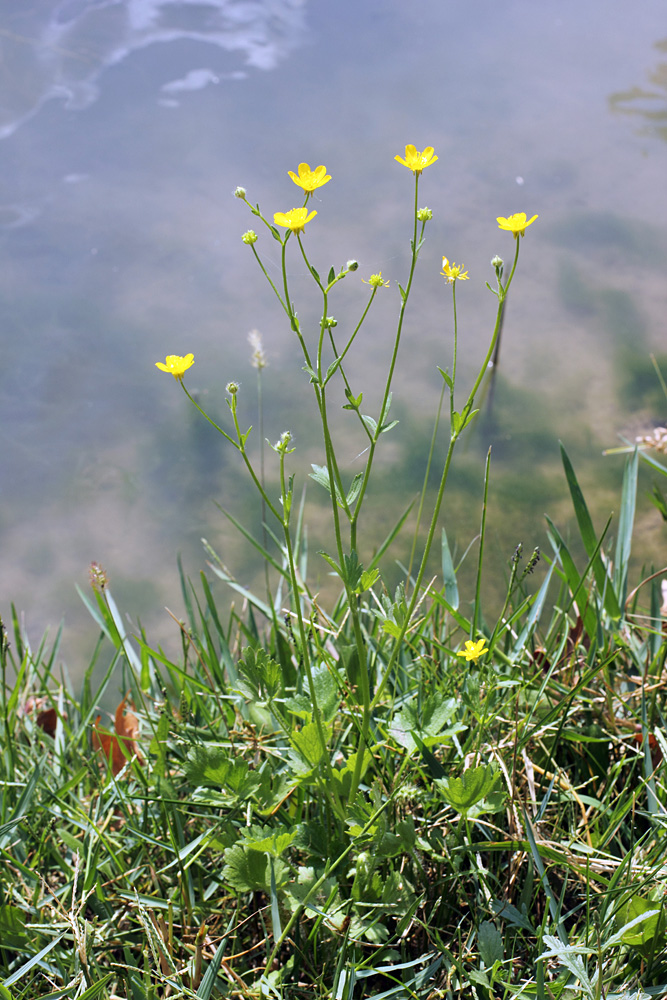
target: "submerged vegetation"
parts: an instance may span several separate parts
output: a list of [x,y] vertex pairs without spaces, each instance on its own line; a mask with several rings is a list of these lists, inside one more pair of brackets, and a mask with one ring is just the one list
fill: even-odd
[[[264,454],[262,419],[253,452],[238,381],[226,384],[228,422],[214,420],[185,385],[195,355],[170,355],[156,366],[174,377],[194,407],[235,449],[259,495],[263,524],[260,538],[230,511],[224,512],[265,567],[263,588],[248,589],[206,543],[209,571],[193,582],[181,574],[184,610],[178,658],[155,647],[139,625],[128,627],[103,568],[91,566],[92,596],[81,594],[99,631],[89,666],[78,689],[60,663],[59,637],[31,649],[17,616],[0,634],[2,746],[0,837],[0,1000],[274,997],[279,998],[584,998],[661,997],[667,993],[665,655],[661,568],[638,572],[631,562],[639,461],[644,459],[661,476],[667,468],[645,450],[663,438],[656,432],[628,450],[617,516],[597,532],[568,453],[560,451],[579,536],[575,543],[547,517],[546,546],[527,555],[515,541],[501,608],[492,615],[484,602],[487,461],[479,532],[466,557],[476,565],[471,593],[461,592],[460,564],[449,546],[442,515],[457,444],[475,419],[477,398],[497,359],[503,312],[527,229],[538,219],[519,212],[496,221],[513,248],[511,266],[492,258],[496,319],[485,356],[465,394],[458,381],[457,283],[470,278],[463,265],[442,257],[443,287],[452,294],[454,342],[418,496],[378,545],[369,548],[363,527],[377,453],[397,422],[390,416],[392,389],[415,271],[432,209],[418,207],[420,177],[439,157],[409,145],[397,161],[414,175],[414,203],[409,274],[398,290],[398,318],[379,410],[369,416],[353,361],[355,339],[378,294],[394,293],[380,273],[367,276],[368,297],[357,326],[342,332],[330,311],[333,294],[360,269],[353,259],[321,278],[306,251],[307,228],[322,221],[308,199],[331,180],[324,166],[301,165],[288,175],[305,196],[304,204],[266,218],[241,187],[235,193],[280,253],[280,278],[274,281],[254,229],[242,235],[303,352],[304,371],[321,429],[322,464],[313,465],[311,477],[329,501],[332,547],[313,556],[308,550],[305,507],[296,490],[295,437],[285,429]],[[307,330],[291,294],[288,278],[301,260],[321,305],[318,327]],[[364,467],[346,482],[331,414],[342,405],[353,425],[344,440],[359,441]],[[311,590],[312,562],[325,563],[337,588],[332,599]],[[98,707],[119,686],[121,695],[112,725],[104,726]],[[224,613],[213,584],[221,579],[241,600]],[[251,336],[259,393],[266,359],[260,338]],[[385,583],[397,544],[404,554],[398,587]],[[665,498],[656,486],[653,501],[667,519]]]

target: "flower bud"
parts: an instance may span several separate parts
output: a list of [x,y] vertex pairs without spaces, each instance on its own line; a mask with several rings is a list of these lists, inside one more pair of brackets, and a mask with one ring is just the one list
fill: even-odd
[[355,271],[358,269],[359,265],[358,261],[352,259],[347,261],[344,270],[349,271]]
[[504,263],[503,259],[496,255],[491,260],[491,264],[496,271],[503,267]]
[[95,561],[90,563],[89,574],[90,582],[93,590],[98,593],[104,590],[108,584],[108,577],[106,572],[100,564]]
[[421,222],[426,222],[432,220],[433,216],[433,213],[431,209],[427,207],[423,207],[417,211],[417,219]]
[[229,395],[234,396],[238,393],[239,389],[239,383],[235,381],[230,381],[226,386],[226,391]]
[[258,237],[256,233],[252,230],[248,230],[243,234],[241,238],[244,243],[248,245],[252,245],[257,242]]
[[293,439],[293,434],[289,431],[283,431],[279,439],[275,444],[270,446],[278,453],[285,455],[293,452],[295,448],[288,448]]
[[234,197],[245,200],[246,196],[246,189],[238,185],[234,191]]
[[324,328],[327,329],[335,328],[337,325],[337,320],[332,316],[327,316],[324,320]]

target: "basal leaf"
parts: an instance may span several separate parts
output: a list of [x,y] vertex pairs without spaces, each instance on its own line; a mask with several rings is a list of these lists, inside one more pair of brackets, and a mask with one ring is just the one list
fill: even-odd
[[458,812],[466,814],[468,810],[492,791],[498,776],[491,765],[479,765],[478,767],[466,769],[460,777],[440,779],[437,784],[448,804]]

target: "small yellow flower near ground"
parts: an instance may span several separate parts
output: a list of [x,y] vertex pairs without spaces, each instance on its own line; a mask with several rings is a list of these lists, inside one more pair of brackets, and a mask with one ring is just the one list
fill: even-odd
[[477,643],[470,640],[465,641],[465,649],[457,652],[457,656],[465,658],[467,662],[472,661],[476,664],[479,657],[489,650],[485,648],[486,639],[482,638]]
[[427,147],[421,152],[416,149],[414,145],[408,144],[405,149],[405,158],[402,158],[398,155],[394,156],[395,160],[409,168],[416,176],[420,175],[423,169],[435,162],[439,158],[434,153],[434,147]]
[[443,257],[442,262],[442,275],[446,277],[448,283],[452,283],[458,280],[469,280],[468,272],[463,270],[463,265],[456,265],[455,262],[450,263],[446,257]]
[[326,168],[323,164],[319,166],[312,171],[308,163],[301,163],[298,167],[298,176],[292,171],[287,172],[296,185],[301,187],[304,191],[310,194],[316,189],[322,186],[331,180],[331,175],[326,175]]
[[161,370],[172,374],[176,380],[182,381],[185,371],[191,367],[194,363],[194,355],[191,353],[184,357],[174,355],[166,356],[165,363],[159,362],[155,363],[157,367]]
[[384,280],[380,271],[379,273],[371,275],[367,282],[366,279],[361,279],[363,283],[367,283],[374,288],[385,287],[389,287],[389,280]]
[[506,218],[502,217],[497,217],[497,221],[500,229],[512,232],[515,238],[525,235],[525,229],[537,219],[539,215],[535,215],[528,221],[525,213],[518,213]]
[[294,233],[298,233],[302,231],[307,223],[318,213],[313,210],[309,215],[307,208],[301,207],[292,209],[284,214],[279,212],[274,214],[274,222],[276,225],[290,229]]

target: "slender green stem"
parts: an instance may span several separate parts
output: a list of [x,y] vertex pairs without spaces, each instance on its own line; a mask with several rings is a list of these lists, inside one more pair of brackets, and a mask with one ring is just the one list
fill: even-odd
[[266,279],[273,290],[281,306],[288,316],[290,316],[290,311],[287,304],[283,299],[266,269],[258,253],[254,244],[252,246],[252,250],[257,261]]
[[450,439],[429,529],[419,569],[405,619],[402,625],[380,683],[373,699],[372,708],[377,704],[395,664],[407,633],[411,619],[421,595],[421,590],[436,530],[455,446],[473,410],[475,396],[486,372],[493,353],[501,325],[503,304],[507,295],[517,265],[519,250],[519,240],[517,236],[513,266],[507,282],[504,287],[499,282],[497,315],[488,351],[457,423],[452,423]]
[[230,443],[240,452],[250,475],[263,500],[278,521],[282,521],[282,516],[268,496],[248,457],[236,414],[235,405],[231,407],[238,438],[235,442],[233,437],[216,423],[197,402],[181,380],[181,385],[185,393],[195,407],[214,428]]
[[418,191],[419,175],[415,173],[414,220],[411,246],[411,261],[408,281],[405,288],[401,293],[401,305],[392,355],[382,401],[377,427],[369,448],[369,453],[359,494],[355,505],[355,509],[351,524],[352,547],[356,550],[356,542],[358,522],[369,482],[378,439],[387,416],[387,412],[394,372],[397,361],[406,309],[411,289],[419,251],[425,227],[423,222],[418,243],[417,239],[418,219]]
[[[407,577],[410,577],[415,556],[421,519],[434,451],[441,413],[445,389],[444,384],[441,393],[428,456],[425,474],[419,504],[415,529],[408,567]],[[456,379],[458,340],[458,334],[456,300],[456,279],[451,282],[452,288],[452,295],[454,330],[454,337],[451,384],[449,388],[450,408],[450,423],[453,422],[455,385]]]
[[446,386],[443,383],[436,418],[434,424],[423,483],[418,506],[416,521],[408,566],[407,579],[409,580],[411,574],[417,547],[419,532],[428,483],[435,449],[438,429],[439,427]]
[[457,313],[456,302],[456,279],[452,283],[452,300],[453,310],[454,332],[453,357],[452,368],[452,386],[450,392],[450,417],[453,417],[455,401],[454,399],[457,367],[458,339]]
[[292,482],[288,482],[285,471],[285,460],[287,449],[283,447],[279,449],[280,461],[280,476],[282,507],[284,514],[282,521],[283,534],[293,600],[298,627],[302,661],[306,674],[309,693],[313,708],[313,715],[319,737],[327,780],[319,782],[324,796],[337,816],[341,816],[341,808],[336,783],[332,773],[332,768],[322,711],[318,699],[313,674],[308,640],[301,599],[302,588],[299,583],[290,528],[290,523],[292,500]]

